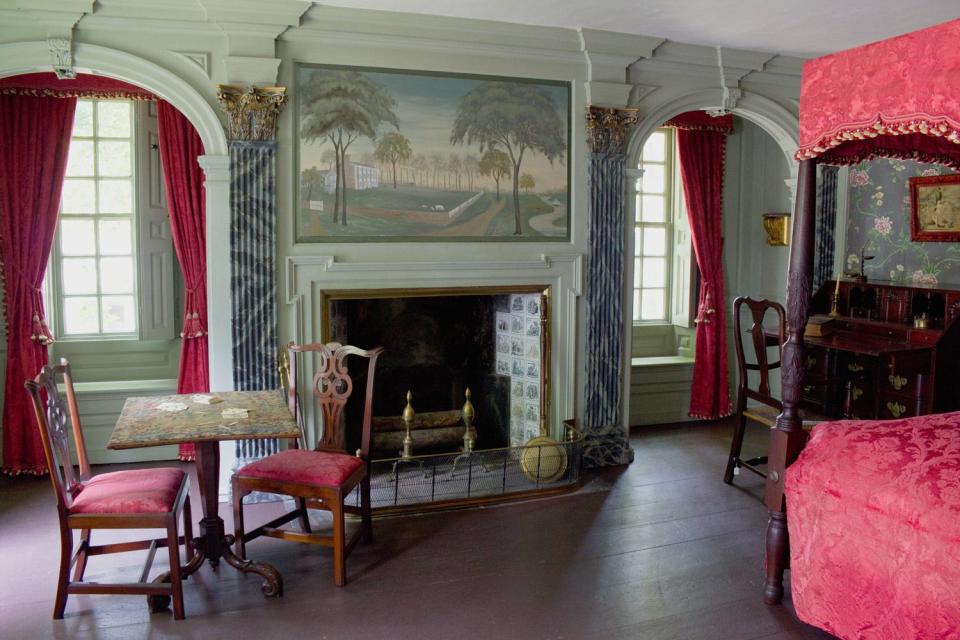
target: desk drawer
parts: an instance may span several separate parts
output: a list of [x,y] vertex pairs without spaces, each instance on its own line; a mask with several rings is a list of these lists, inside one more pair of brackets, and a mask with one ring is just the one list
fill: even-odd
[[917,399],[899,394],[883,392],[879,394],[878,411],[878,419],[895,419],[900,418],[913,417],[917,415]]

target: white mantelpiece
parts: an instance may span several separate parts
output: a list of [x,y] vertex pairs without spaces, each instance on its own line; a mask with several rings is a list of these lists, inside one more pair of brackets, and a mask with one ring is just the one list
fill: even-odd
[[288,334],[294,341],[303,343],[324,341],[330,338],[322,334],[322,302],[324,294],[345,290],[372,289],[403,289],[407,294],[412,289],[460,288],[533,285],[549,286],[552,295],[550,397],[549,426],[554,437],[562,437],[562,420],[575,416],[576,379],[577,305],[582,285],[582,256],[578,254],[549,254],[531,260],[431,262],[340,262],[333,256],[289,256],[286,263],[284,288],[286,305],[290,305]]

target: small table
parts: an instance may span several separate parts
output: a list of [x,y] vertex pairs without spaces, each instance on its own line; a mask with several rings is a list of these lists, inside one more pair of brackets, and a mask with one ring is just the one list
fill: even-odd
[[[196,466],[202,501],[203,518],[200,523],[200,535],[191,541],[196,554],[182,570],[183,579],[195,572],[206,558],[214,568],[221,558],[241,572],[258,574],[265,579],[261,589],[266,596],[282,595],[283,584],[279,572],[269,564],[240,558],[232,550],[234,536],[225,534],[223,520],[218,514],[219,476],[219,441],[228,440],[274,438],[297,438],[300,431],[289,410],[281,391],[244,391],[127,398],[106,448],[116,450],[194,442],[196,448]],[[247,417],[226,419],[221,416],[223,409],[247,409]],[[210,395],[223,400],[212,404],[194,402],[191,395]],[[153,609],[166,609],[170,598],[162,596],[150,599]],[[159,407],[164,403],[181,403],[188,408],[178,411],[165,411]]]

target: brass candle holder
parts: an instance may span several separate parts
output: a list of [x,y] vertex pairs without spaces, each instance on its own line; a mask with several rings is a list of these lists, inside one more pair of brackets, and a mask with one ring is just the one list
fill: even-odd
[[402,415],[402,420],[405,426],[405,435],[402,443],[403,447],[400,453],[401,460],[408,461],[413,458],[413,442],[411,430],[415,414],[411,401],[412,399],[412,393],[408,390],[406,397],[407,402]]
[[471,392],[468,387],[465,392],[465,402],[462,408],[462,416],[465,427],[463,439],[463,452],[468,453],[473,452],[476,440],[476,430],[473,426],[475,411],[471,401]]

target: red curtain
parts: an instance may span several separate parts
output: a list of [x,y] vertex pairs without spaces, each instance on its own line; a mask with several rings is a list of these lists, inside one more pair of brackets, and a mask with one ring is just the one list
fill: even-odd
[[[164,101],[157,100],[159,149],[163,169],[173,241],[184,278],[186,293],[182,338],[182,347],[178,380],[178,393],[209,392],[206,274],[205,209],[204,174],[197,160],[204,152],[202,141],[192,125],[179,111]],[[194,460],[194,444],[181,444],[179,457],[183,460]]]
[[722,193],[724,169],[725,132],[700,128],[690,129],[679,128],[676,132],[683,188],[693,244],[701,278],[696,330],[696,348],[689,416],[707,419],[718,419],[733,413],[729,397],[723,278]]
[[6,314],[7,348],[5,391],[3,415],[3,471],[12,474],[42,474],[47,470],[39,435],[23,384],[26,379],[33,378],[48,361],[47,344],[54,341],[46,325],[41,287],[56,230],[62,186],[65,173],[76,99],[12,94],[0,95],[0,241]]

